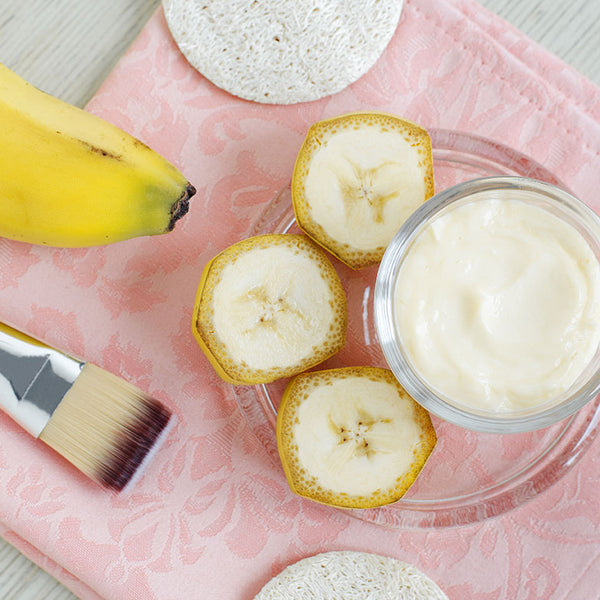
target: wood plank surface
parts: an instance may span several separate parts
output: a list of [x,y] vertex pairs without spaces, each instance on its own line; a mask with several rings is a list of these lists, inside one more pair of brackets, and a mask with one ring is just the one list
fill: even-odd
[[[159,0],[0,0],[0,61],[40,88],[78,106],[84,106],[159,5]],[[600,86],[600,0],[480,0],[481,4],[503,18],[582,73]],[[74,600],[74,595],[4,541],[0,539],[0,600]]]

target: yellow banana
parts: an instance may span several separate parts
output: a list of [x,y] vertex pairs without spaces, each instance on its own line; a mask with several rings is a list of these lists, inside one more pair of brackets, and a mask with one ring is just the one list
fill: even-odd
[[187,213],[189,199],[196,191],[178,169],[140,141],[100,118],[38,90],[0,63],[0,236],[31,243],[62,247],[80,247],[102,245],[140,236],[162,234],[172,230],[177,220]]

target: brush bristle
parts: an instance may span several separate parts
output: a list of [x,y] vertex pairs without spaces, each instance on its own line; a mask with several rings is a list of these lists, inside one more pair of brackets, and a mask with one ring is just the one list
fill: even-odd
[[131,481],[155,446],[169,423],[172,414],[163,405],[126,381],[92,364],[86,363],[80,374],[55,411],[39,438],[59,453],[81,471],[105,487],[120,491]]

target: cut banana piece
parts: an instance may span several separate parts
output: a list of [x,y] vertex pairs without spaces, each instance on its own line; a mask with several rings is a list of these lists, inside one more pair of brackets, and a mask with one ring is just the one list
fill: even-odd
[[345,508],[369,508],[390,504],[403,496],[420,472],[436,443],[436,435],[428,413],[407,394],[389,370],[372,367],[348,367],[300,374],[292,379],[287,386],[278,410],[277,440],[280,457],[290,488],[297,494],[325,504]]
[[198,290],[193,317],[193,334],[218,373],[225,381],[235,384],[257,384],[296,374],[321,362],[337,352],[345,343],[347,320],[346,297],[338,275],[324,252],[305,235],[269,234],[243,240],[223,251],[205,267]]
[[292,179],[292,199],[297,223],[303,231],[349,266],[356,269],[379,263],[389,243],[407,217],[434,192],[431,140],[427,132],[417,125],[389,114],[370,112],[347,114],[316,123],[310,128],[297,157]]

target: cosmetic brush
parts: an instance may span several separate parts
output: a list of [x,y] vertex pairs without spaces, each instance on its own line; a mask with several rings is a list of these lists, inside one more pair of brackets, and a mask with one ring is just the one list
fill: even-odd
[[171,420],[171,412],[159,402],[123,379],[89,362],[82,362],[50,347],[12,328],[0,323],[0,408],[33,436],[44,442],[86,475],[106,488],[119,492],[131,485],[165,437]]

